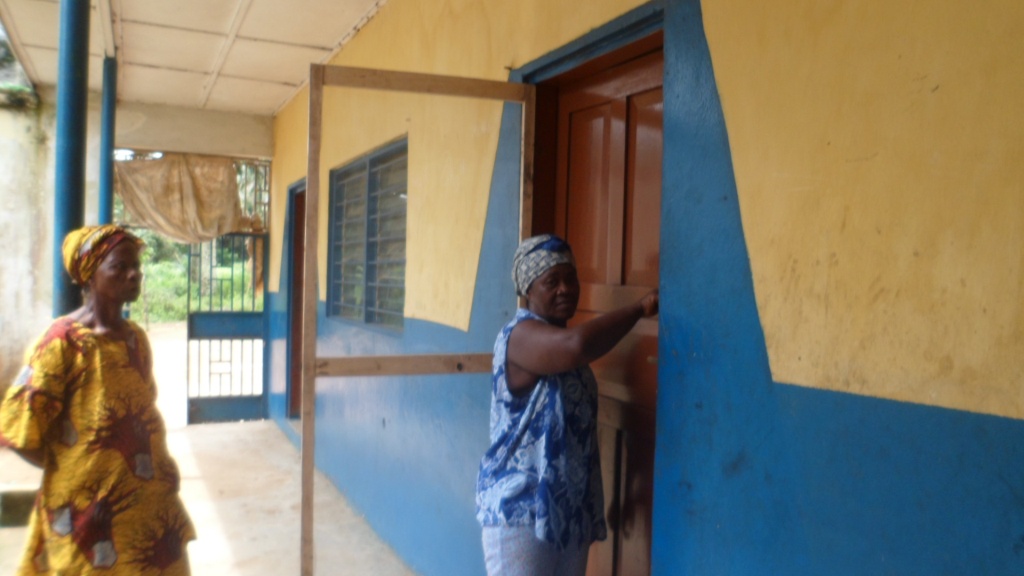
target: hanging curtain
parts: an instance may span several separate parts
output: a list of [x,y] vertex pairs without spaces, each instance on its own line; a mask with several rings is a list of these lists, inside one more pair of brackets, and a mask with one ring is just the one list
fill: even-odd
[[115,188],[131,218],[131,224],[148,228],[179,242],[194,243],[210,240],[245,227],[240,205],[235,164],[231,158],[176,154],[164,154],[162,158],[115,162]]

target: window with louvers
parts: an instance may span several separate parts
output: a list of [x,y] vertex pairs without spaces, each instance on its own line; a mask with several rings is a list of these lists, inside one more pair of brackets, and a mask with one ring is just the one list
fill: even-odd
[[403,325],[405,286],[407,186],[407,144],[404,140],[374,152],[331,172],[330,181],[328,315],[353,321],[401,329]]

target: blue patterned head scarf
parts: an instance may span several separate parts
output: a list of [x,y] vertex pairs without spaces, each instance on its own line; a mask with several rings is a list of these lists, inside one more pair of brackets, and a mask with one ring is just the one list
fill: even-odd
[[515,253],[513,261],[512,276],[518,296],[525,296],[532,282],[552,267],[560,264],[567,263],[575,267],[575,260],[570,247],[565,241],[557,236],[549,234],[544,234],[526,239],[520,244]]

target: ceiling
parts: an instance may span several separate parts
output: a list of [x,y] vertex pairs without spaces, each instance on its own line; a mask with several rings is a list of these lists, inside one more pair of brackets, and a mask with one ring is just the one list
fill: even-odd
[[[385,0],[92,0],[88,88],[93,91],[102,91],[103,56],[116,53],[118,64],[118,101],[169,105],[195,109],[228,111],[268,116],[275,114],[307,81],[310,63],[324,63],[373,16]],[[0,0],[0,16],[12,47],[36,87],[57,85],[60,8],[58,0]]]

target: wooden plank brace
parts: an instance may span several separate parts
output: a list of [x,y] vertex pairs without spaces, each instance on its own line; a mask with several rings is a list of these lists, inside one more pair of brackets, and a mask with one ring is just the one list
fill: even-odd
[[337,86],[517,102],[523,105],[522,117],[520,227],[522,238],[529,235],[532,209],[534,132],[536,89],[533,85],[458,77],[313,64],[310,70],[309,93],[309,119],[304,248],[304,276],[302,301],[301,424],[301,553],[300,572],[302,576],[314,576],[313,505],[313,483],[315,468],[315,380],[317,376],[371,376],[486,372],[491,368],[491,354],[420,355],[343,358],[316,358],[317,315],[320,166],[324,86]]

